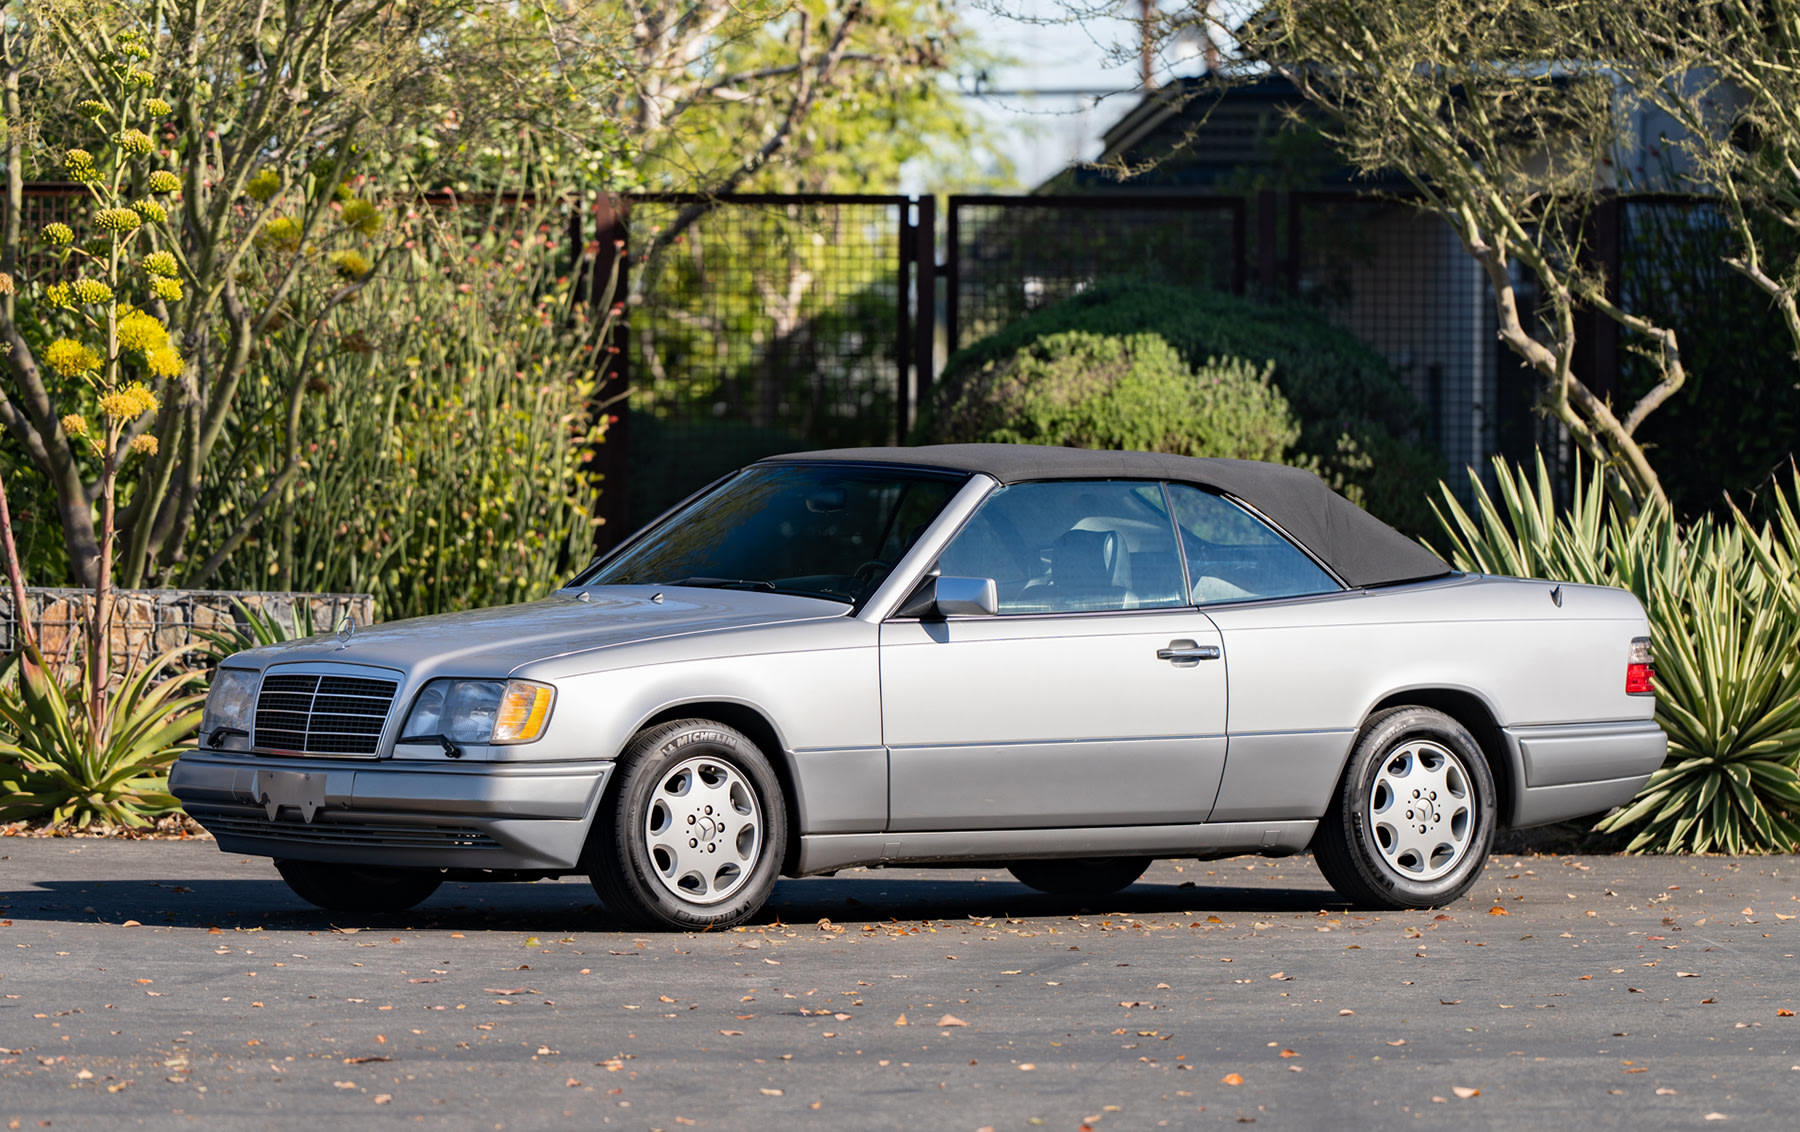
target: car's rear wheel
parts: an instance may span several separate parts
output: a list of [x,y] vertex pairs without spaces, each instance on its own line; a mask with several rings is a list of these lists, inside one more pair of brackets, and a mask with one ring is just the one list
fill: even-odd
[[365,914],[406,911],[429,898],[441,885],[444,875],[438,870],[400,868],[282,859],[274,862],[279,873],[293,892],[311,904],[330,911]]
[[1336,794],[1313,839],[1314,858],[1331,886],[1357,906],[1393,909],[1439,907],[1460,899],[1475,884],[1493,842],[1496,819],[1495,791],[1491,772],[1478,743],[1460,723],[1442,712],[1417,705],[1383,711],[1369,720],[1358,739]]
[[1152,859],[1147,857],[1108,857],[1031,860],[1011,863],[1008,868],[1017,880],[1031,888],[1053,895],[1096,896],[1114,893],[1134,883],[1150,866]]
[[752,917],[767,899],[777,879],[786,841],[786,813],[778,778],[764,754],[742,732],[715,722],[690,718],[650,728],[635,738],[621,757],[616,782],[588,844],[584,867],[597,894],[612,913],[630,924],[684,930],[730,927]]

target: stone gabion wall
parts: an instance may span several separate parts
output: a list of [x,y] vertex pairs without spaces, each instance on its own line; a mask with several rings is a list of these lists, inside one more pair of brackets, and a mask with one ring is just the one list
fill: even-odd
[[[170,650],[207,643],[206,635],[247,626],[234,604],[274,617],[290,627],[309,612],[314,633],[332,632],[348,614],[362,627],[374,621],[374,598],[367,594],[321,594],[163,589],[117,591],[112,599],[111,650],[117,668],[145,662]],[[82,589],[28,588],[28,610],[46,659],[67,661],[85,637],[95,604],[91,593]],[[17,638],[17,622],[10,594],[0,585],[0,650],[11,651]],[[186,659],[189,667],[204,663],[204,657],[193,655]]]

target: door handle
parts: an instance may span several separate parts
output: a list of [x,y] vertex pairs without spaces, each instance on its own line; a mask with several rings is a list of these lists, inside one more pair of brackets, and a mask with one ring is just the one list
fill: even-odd
[[1219,646],[1197,644],[1194,640],[1179,639],[1170,642],[1169,647],[1157,649],[1156,658],[1173,662],[1178,667],[1194,667],[1202,660],[1216,660],[1222,655]]

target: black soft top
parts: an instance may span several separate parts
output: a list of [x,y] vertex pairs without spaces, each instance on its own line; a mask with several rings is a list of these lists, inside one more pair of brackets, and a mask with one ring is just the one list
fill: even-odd
[[902,448],[885,447],[796,452],[769,457],[761,463],[800,462],[847,462],[910,466],[987,474],[1004,484],[1055,479],[1152,479],[1191,483],[1231,495],[1252,506],[1308,548],[1352,587],[1380,586],[1443,576],[1453,572],[1439,557],[1334,492],[1316,475],[1301,468],[1255,461],[1122,451],[1102,451],[1024,444],[953,444]]

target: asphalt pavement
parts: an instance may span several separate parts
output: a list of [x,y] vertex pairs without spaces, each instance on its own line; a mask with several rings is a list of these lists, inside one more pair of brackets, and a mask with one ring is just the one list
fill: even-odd
[[620,933],[583,881],[447,886],[416,911],[368,919],[312,911],[285,890],[268,861],[221,854],[212,843],[8,838],[0,841],[0,1114],[6,1129],[441,1127],[460,1129],[932,1129],[1009,1132],[1257,1126],[1276,1129],[1792,1128],[1800,1077],[1797,858],[1494,857],[1472,896],[1440,912],[1378,913],[1346,908],[1307,859],[1158,862],[1139,884],[1097,903],[1040,896],[996,871],[859,870],[781,884],[757,925],[715,934]]

